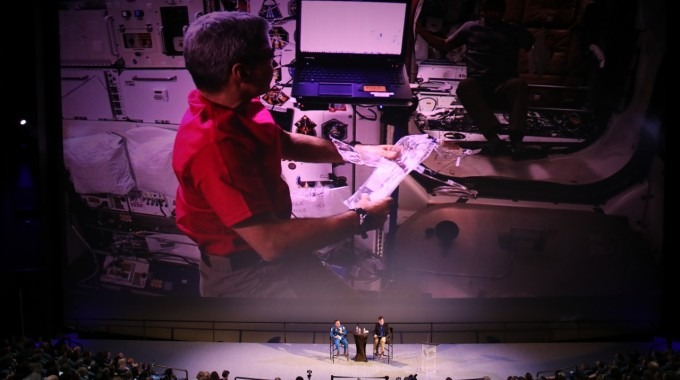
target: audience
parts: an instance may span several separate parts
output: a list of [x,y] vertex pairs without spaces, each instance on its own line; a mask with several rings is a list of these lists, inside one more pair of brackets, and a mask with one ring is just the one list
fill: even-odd
[[[0,380],[142,380],[177,379],[171,368],[167,368],[162,375],[155,373],[152,365],[137,362],[133,357],[120,353],[114,355],[110,352],[88,352],[79,345],[65,339],[51,340],[21,338],[16,340],[0,339]],[[646,354],[638,352],[616,353],[611,360],[599,360],[593,363],[583,363],[570,368],[568,363],[563,369],[557,369],[546,375],[537,372],[535,378],[529,371],[521,376],[508,375],[507,380],[577,380],[585,379],[606,380],[680,380],[680,354],[670,349],[660,351],[652,350]],[[229,370],[222,370],[220,378],[217,371],[206,371],[202,370],[195,375],[196,380],[228,380]],[[303,380],[303,376],[298,376],[295,380]],[[450,376],[445,380],[453,380]]]

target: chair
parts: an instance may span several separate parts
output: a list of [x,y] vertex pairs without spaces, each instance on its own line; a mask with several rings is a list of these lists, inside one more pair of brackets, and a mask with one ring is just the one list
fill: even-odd
[[[334,342],[332,334],[332,327],[329,332],[329,355],[333,363],[335,358],[334,351],[335,351]],[[347,360],[349,360],[349,358],[347,355]]]
[[[387,361],[389,365],[390,361],[393,357],[393,344],[394,336],[393,327],[389,327],[388,336],[387,334],[386,339],[385,346],[383,354],[383,358],[387,358]],[[373,351],[375,354],[377,347],[373,347]],[[374,353],[373,357],[376,361],[376,357]]]

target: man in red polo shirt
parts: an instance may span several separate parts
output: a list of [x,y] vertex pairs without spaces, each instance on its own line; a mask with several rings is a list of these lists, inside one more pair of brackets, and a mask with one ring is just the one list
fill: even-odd
[[[383,225],[392,203],[391,198],[368,201],[359,209],[324,218],[291,218],[291,200],[288,186],[281,176],[281,159],[305,162],[344,162],[332,142],[321,138],[288,132],[276,125],[271,115],[257,97],[269,89],[273,73],[272,61],[273,53],[269,36],[270,25],[264,18],[244,12],[213,12],[200,17],[189,26],[184,36],[184,59],[196,87],[188,96],[189,106],[179,127],[173,153],[173,169],[179,181],[176,204],[176,221],[178,227],[198,244],[202,255],[200,266],[200,292],[203,297],[269,297],[328,296],[330,290],[348,291],[336,288],[342,283],[323,267],[313,252],[328,245]],[[399,155],[389,145],[358,145],[354,149],[372,151],[392,160]]]

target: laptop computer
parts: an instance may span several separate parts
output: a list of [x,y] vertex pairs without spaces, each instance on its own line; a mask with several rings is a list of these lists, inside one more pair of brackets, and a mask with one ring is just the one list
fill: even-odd
[[296,99],[298,105],[323,103],[412,105],[413,99],[405,65],[409,0],[298,0],[295,63],[291,95]]

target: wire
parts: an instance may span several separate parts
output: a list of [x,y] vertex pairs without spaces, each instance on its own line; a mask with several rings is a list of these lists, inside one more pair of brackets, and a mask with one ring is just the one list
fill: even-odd
[[[106,88],[106,86],[98,76],[93,75],[87,78],[80,84],[61,96],[62,100],[68,96],[87,84],[89,82],[93,80],[95,80],[104,88]],[[81,78],[62,78],[62,81],[66,79],[72,79],[76,80]]]
[[84,284],[96,277],[99,272],[99,261],[97,258],[96,252],[94,250],[86,240],[75,226],[71,224],[71,228],[77,237],[85,246],[89,254],[91,255],[94,266],[93,270],[90,274],[83,278],[77,281],[80,284]]
[[163,199],[158,199],[158,202],[159,210],[164,217],[166,217],[168,216],[164,209],[163,205],[165,198],[161,198]]
[[427,133],[424,127],[428,126],[427,121],[427,116],[424,115],[420,113],[417,113],[414,118],[413,120],[416,127],[419,131],[421,133]]
[[432,191],[433,194],[442,195],[454,195],[463,198],[471,198],[476,199],[478,195],[478,191],[469,188],[452,180],[443,180],[436,177],[438,173],[420,164],[420,170],[417,171],[425,177],[442,184],[443,186],[435,187]]
[[[374,106],[364,105],[353,105],[352,107],[357,115],[363,120],[376,121],[378,118],[377,112],[372,108]],[[356,109],[360,107],[362,107],[367,109],[372,115],[371,117],[365,115],[361,113]]]
[[419,105],[421,101],[426,100],[432,100],[434,103],[431,110],[429,111],[434,111],[437,107],[438,106],[438,102],[437,98],[428,96],[424,97],[420,97],[418,101],[418,103]]

